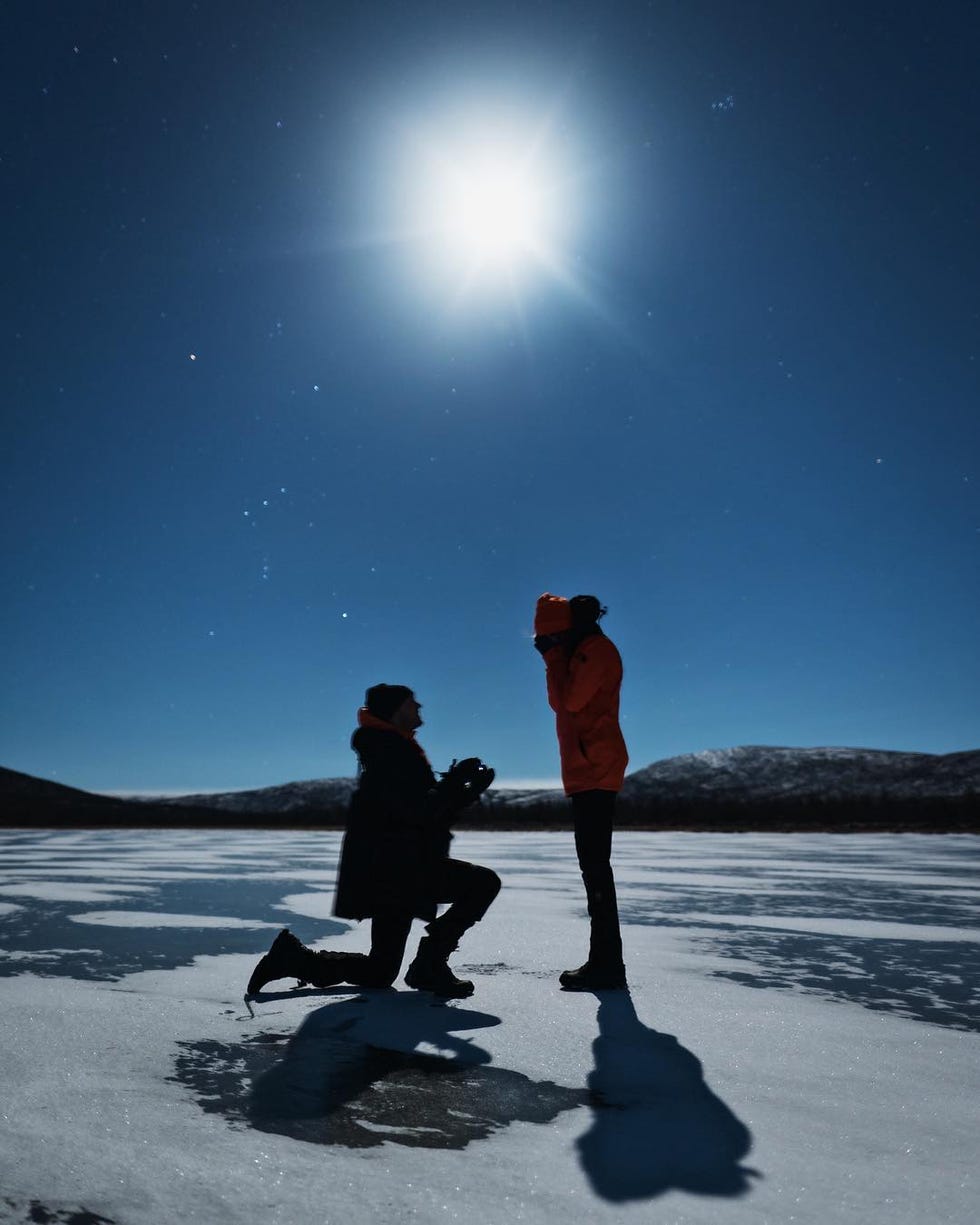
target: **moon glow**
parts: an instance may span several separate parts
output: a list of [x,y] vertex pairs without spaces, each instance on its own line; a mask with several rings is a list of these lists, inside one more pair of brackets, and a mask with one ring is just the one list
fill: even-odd
[[541,250],[546,240],[547,216],[545,193],[532,174],[518,163],[498,157],[483,157],[470,160],[446,170],[444,180],[437,190],[437,230],[456,257],[474,269],[489,271],[505,266],[511,268]]
[[563,247],[568,237],[571,210],[566,186],[568,177],[551,155],[542,123],[528,122],[523,133],[519,127],[506,131],[457,130],[450,136],[429,131],[415,142],[416,159],[405,166],[407,229],[417,270],[455,305],[502,294],[517,303],[534,283],[568,279]]

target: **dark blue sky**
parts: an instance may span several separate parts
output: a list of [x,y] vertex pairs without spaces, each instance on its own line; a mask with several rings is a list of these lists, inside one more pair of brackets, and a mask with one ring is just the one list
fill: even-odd
[[[5,258],[2,326],[4,551],[2,764],[104,790],[226,788],[353,772],[348,737],[365,687],[379,680],[413,685],[425,706],[422,739],[435,763],[476,752],[509,780],[556,776],[555,736],[529,628],[540,591],[598,593],[626,665],[622,715],[634,768],[676,753],[743,743],[848,744],[942,752],[980,746],[980,241],[980,11],[974,3],[416,3],[15,3],[5,8],[0,159]],[[418,143],[458,142],[486,122],[533,139],[556,184],[555,268],[523,267],[517,297],[456,277],[411,233],[418,186],[430,177]]]

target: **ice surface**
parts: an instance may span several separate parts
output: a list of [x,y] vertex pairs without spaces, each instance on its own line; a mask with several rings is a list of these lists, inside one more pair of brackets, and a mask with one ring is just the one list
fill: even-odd
[[24,882],[17,884],[0,886],[0,895],[10,897],[31,898],[44,901],[66,901],[86,903],[115,902],[121,898],[153,890],[151,885],[122,884],[94,886],[81,883],[49,880]]
[[779,918],[745,914],[726,914],[722,920],[715,912],[687,912],[684,917],[693,925],[701,924],[730,926],[740,928],[760,928],[845,936],[862,939],[913,940],[936,942],[953,942],[980,943],[980,931],[913,923],[907,924],[837,917],[797,917],[784,915]]
[[[478,984],[471,1000],[439,1005],[422,992],[289,991],[290,982],[272,983],[250,1019],[240,1000],[250,970],[282,920],[317,947],[364,949],[368,931],[329,918],[337,834],[229,832],[0,833],[0,889],[18,903],[0,903],[0,973],[5,1035],[0,1064],[0,1222],[224,1222],[525,1221],[786,1222],[969,1222],[980,1216],[975,1184],[978,1063],[977,843],[969,837],[620,834],[615,847],[631,993],[569,994],[556,990],[555,973],[584,957],[587,919],[570,834],[460,834],[453,853],[497,868],[505,888],[484,922],[467,935],[452,964]],[[99,892],[102,911],[86,911],[87,890]],[[144,885],[133,913],[129,885]]]
[[123,927],[154,928],[215,928],[256,930],[263,928],[276,928],[278,924],[226,916],[206,915],[193,915],[158,912],[148,912],[121,910],[111,910],[99,912],[89,912],[68,916],[75,923]]

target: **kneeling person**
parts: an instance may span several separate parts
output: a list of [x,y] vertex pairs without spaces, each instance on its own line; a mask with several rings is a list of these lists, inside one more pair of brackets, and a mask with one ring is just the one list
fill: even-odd
[[[382,684],[368,689],[351,742],[359,763],[359,784],[352,798],[341,855],[334,912],[340,918],[373,920],[369,954],[310,950],[285,928],[258,964],[247,986],[247,999],[275,979],[293,977],[320,988],[345,982],[368,987],[389,987],[399,974],[413,918],[425,920],[427,932],[404,978],[409,987],[459,999],[473,993],[473,984],[454,977],[447,960],[465,931],[483,917],[500,889],[500,879],[493,870],[449,858],[452,819],[491,785],[494,772],[473,757],[455,765],[438,781],[414,733],[421,724],[420,705],[408,687]],[[438,903],[450,903],[449,909],[437,917]]]

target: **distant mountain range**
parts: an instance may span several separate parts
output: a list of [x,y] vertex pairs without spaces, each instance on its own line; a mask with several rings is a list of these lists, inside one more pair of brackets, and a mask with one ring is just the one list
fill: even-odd
[[154,802],[173,807],[207,808],[226,813],[253,814],[271,813],[290,814],[313,812],[331,812],[346,808],[356,785],[356,778],[326,778],[287,783],[258,789],[215,793],[202,793],[154,800]]
[[[621,795],[621,810],[627,823],[686,827],[721,818],[720,829],[732,820],[764,826],[806,813],[808,821],[837,814],[830,822],[872,816],[888,824],[890,814],[903,813],[902,825],[953,816],[952,828],[980,828],[980,750],[941,755],[847,748],[799,748],[744,746],[689,754],[658,761],[627,776]],[[349,778],[309,780],[252,790],[170,797],[124,798],[94,794],[0,767],[0,822],[5,825],[234,825],[238,824],[309,825],[341,823],[356,780]],[[554,824],[568,818],[561,791],[501,789],[490,790],[471,823],[520,825],[525,819]]]
[[980,750],[940,755],[841,747],[799,748],[744,746],[679,756],[659,761],[628,776],[621,795],[635,802],[653,796],[660,798],[716,798],[769,801],[785,798],[876,798],[917,799],[980,796]]

